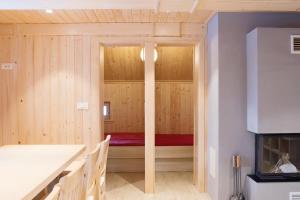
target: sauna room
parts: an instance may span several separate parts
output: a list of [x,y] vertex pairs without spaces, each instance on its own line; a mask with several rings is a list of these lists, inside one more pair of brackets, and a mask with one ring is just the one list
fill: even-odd
[[[110,147],[108,157],[108,172],[145,172],[145,131],[145,107],[144,103],[145,99],[144,65],[145,57],[145,49],[141,47],[136,47],[113,46],[115,47],[104,47],[104,128],[105,136],[111,135]],[[193,46],[175,46],[157,45],[154,49],[155,73],[155,166],[156,172],[193,172],[193,142],[194,138],[193,134],[194,122],[193,85]]]

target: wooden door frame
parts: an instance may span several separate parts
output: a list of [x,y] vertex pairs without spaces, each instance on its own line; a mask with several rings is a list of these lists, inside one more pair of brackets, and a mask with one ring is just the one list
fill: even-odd
[[[136,40],[115,38],[99,38],[100,52],[100,58],[103,58],[100,62],[100,85],[104,83],[104,46],[137,46],[146,47],[148,53],[145,57],[145,66],[147,62],[148,69],[155,67],[155,63],[148,59],[153,59],[153,54],[154,44],[164,45],[168,46],[189,45],[194,46],[194,74],[193,72],[194,107],[194,161],[193,180],[196,187],[199,192],[205,192],[207,183],[206,175],[207,170],[206,167],[207,159],[206,122],[206,113],[207,109],[206,102],[206,94],[207,88],[206,79],[207,75],[206,68],[206,64],[205,37],[203,36],[197,40],[186,40],[178,38],[166,37],[164,38],[146,37],[137,38]],[[145,130],[145,138],[150,138],[150,142],[145,147],[145,193],[155,193],[155,146],[154,142],[155,136],[155,112],[149,110],[151,118],[149,119],[154,120],[154,125],[151,121],[150,126],[152,130],[150,132]],[[154,83],[148,82],[150,84],[150,88],[145,86],[145,92],[146,94],[146,89],[153,93],[153,83],[155,85],[155,76],[154,79]],[[100,124],[102,133],[100,138],[103,138],[104,123],[104,119],[102,119]],[[104,101],[103,96],[100,99],[101,112],[100,114],[102,117],[102,110]],[[154,100],[150,107],[155,110],[155,92],[154,94]],[[100,86],[100,95],[104,95],[103,91],[103,87]],[[145,116],[148,114],[145,108]],[[153,77],[151,76],[149,80],[153,80]]]

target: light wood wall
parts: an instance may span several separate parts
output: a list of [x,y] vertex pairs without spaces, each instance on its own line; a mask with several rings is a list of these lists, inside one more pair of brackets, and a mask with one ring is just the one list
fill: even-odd
[[[193,134],[193,83],[188,81],[168,82],[157,81],[155,86],[156,92],[155,100],[156,108],[156,115],[155,119],[156,127],[156,133],[175,134],[173,133],[188,134]],[[137,132],[141,133],[144,132],[144,82],[140,81],[132,82],[105,81],[105,101],[110,101],[111,107],[111,120],[105,122],[105,133],[116,132]]]
[[[5,24],[0,24],[0,63],[17,62],[17,67],[11,71],[0,70],[0,144],[35,143],[86,143],[89,149],[98,141],[103,127],[99,121],[102,117],[101,112],[100,100],[102,95],[100,80],[103,75],[101,66],[99,70],[100,43],[108,45],[125,44],[141,45],[146,41],[151,41],[155,43],[174,44],[193,44],[203,35],[201,25],[197,23],[156,23],[154,27],[152,23],[125,23],[119,24],[107,23],[99,24]],[[89,101],[89,110],[81,111],[76,110],[76,104],[80,101]]]
[[[17,101],[16,100],[16,96],[17,94],[15,89],[16,87],[16,70],[10,72],[1,70],[0,73],[0,145],[6,143],[17,143],[18,139],[17,118],[18,116],[16,110],[17,109],[15,105]],[[9,36],[0,36],[0,62],[5,63],[11,62],[15,62],[16,58],[16,54],[13,50],[16,45],[16,38]]]
[[122,81],[126,80],[130,81],[135,80],[144,80],[144,64],[142,60],[140,58],[140,52],[142,48],[140,47],[122,47],[118,46],[120,47],[106,47],[105,50],[105,68],[104,66],[105,71],[104,72],[105,80],[122,80]]
[[[0,63],[11,62],[17,62],[17,67],[10,71],[0,70],[0,144],[36,144],[40,143],[55,144],[70,144],[85,143],[90,150],[99,140],[100,135],[99,76],[99,41],[92,36],[39,36],[20,35],[16,36],[0,36]],[[89,102],[89,110],[76,110],[76,103],[80,101],[84,101]]]
[[105,82],[105,89],[104,87],[105,94],[104,100],[110,102],[111,110],[110,115],[111,113],[111,118],[109,121],[105,121],[105,133],[120,132],[137,132],[142,133],[145,131],[144,124],[144,82],[114,82]]
[[156,71],[155,72],[155,79],[158,80],[179,80],[192,81],[193,79],[193,47],[191,46],[160,46],[158,47],[157,48],[158,54],[158,58],[156,63],[155,64]]
[[193,134],[193,125],[194,127],[193,118],[193,112],[194,108],[193,101],[193,82],[156,82],[156,96],[155,100],[156,106],[156,133],[173,134]]

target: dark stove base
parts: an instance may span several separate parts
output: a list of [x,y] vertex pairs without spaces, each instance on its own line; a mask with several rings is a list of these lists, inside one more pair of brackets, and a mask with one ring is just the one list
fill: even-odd
[[256,175],[247,175],[256,182],[259,183],[266,183],[271,182],[269,183],[276,182],[300,182],[300,177],[276,177],[278,176],[274,177],[270,177],[262,178]]

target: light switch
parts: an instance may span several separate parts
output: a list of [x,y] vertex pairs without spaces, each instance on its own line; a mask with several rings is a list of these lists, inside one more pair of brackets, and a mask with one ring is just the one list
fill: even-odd
[[78,102],[77,105],[77,109],[80,110],[88,110],[89,105],[88,102]]
[[1,65],[1,69],[4,70],[13,70],[15,68],[16,64],[17,63],[2,63]]

